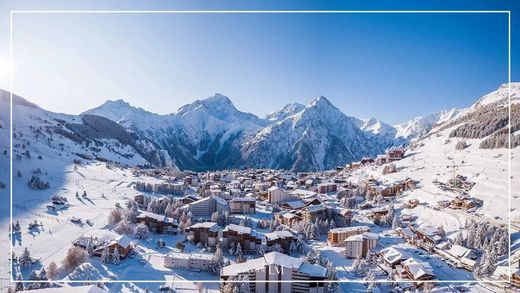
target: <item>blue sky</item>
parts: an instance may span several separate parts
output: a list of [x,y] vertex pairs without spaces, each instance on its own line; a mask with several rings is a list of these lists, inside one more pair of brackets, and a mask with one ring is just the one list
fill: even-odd
[[[49,110],[76,114],[100,104],[107,99],[123,98],[132,104],[159,113],[173,113],[182,105],[218,92],[229,96],[238,108],[261,116],[291,102],[307,103],[318,95],[325,95],[346,114],[362,118],[375,117],[389,123],[399,123],[418,115],[423,115],[450,108],[468,106],[481,96],[507,81],[507,14],[196,14],[15,14],[14,19],[14,91]],[[328,1],[324,7],[317,2],[246,2],[214,2],[210,3],[166,2],[76,2],[73,6],[63,1],[50,1],[45,4],[30,1],[21,6],[6,2],[0,6],[3,15],[12,9],[130,9],[260,9],[264,10],[281,9],[350,9],[438,9],[515,10],[506,3],[474,1],[468,7],[461,1],[399,1],[390,6],[386,2],[370,1],[359,7],[344,1],[339,7]],[[517,33],[513,31],[512,81],[517,75]],[[0,79],[0,87],[8,89],[7,78]],[[0,52],[9,52],[2,41]],[[5,40],[4,29],[0,35]]]

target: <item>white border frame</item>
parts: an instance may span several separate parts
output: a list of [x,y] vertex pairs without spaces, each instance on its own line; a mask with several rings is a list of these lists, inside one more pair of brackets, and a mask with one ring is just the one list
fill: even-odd
[[[461,284],[473,283],[504,284],[511,283],[511,229],[512,225],[511,218],[511,159],[512,155],[511,142],[511,32],[511,10],[386,10],[366,10],[362,11],[350,10],[240,10],[76,10],[10,10],[10,61],[9,65],[10,87],[10,224],[12,228],[13,218],[12,207],[13,201],[13,160],[12,156],[13,152],[13,118],[12,114],[13,88],[13,74],[14,70],[13,61],[13,18],[14,14],[246,14],[250,13],[263,14],[400,14],[410,14],[414,13],[423,14],[438,14],[442,13],[453,14],[507,14],[508,18],[508,108],[509,120],[508,135],[509,133],[508,158],[508,225],[509,239],[508,263],[509,270],[508,281],[494,280],[487,281],[479,280],[433,280],[418,282],[415,283],[463,283]],[[50,280],[42,283],[83,283],[87,282],[122,283],[220,283],[220,280],[115,280],[105,280],[71,280],[67,281],[59,280]],[[327,283],[331,282],[338,283],[410,283],[411,281],[379,280],[345,280],[325,281],[317,281],[320,283]],[[13,283],[17,281],[13,278],[13,247],[12,240],[13,232],[11,227],[10,232],[10,267],[10,282]],[[275,281],[268,280],[264,281],[252,281],[250,282],[280,283],[290,283],[297,282],[301,283],[303,281],[285,280]],[[32,283],[35,281],[22,280],[22,283]],[[240,283],[240,281],[234,281],[233,282]]]

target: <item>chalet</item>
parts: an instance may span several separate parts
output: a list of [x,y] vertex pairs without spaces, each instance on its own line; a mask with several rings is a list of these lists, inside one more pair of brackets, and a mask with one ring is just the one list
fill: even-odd
[[415,259],[411,257],[406,260],[402,262],[402,267],[407,276],[411,280],[416,281],[420,281],[431,280],[436,279],[436,275],[435,275],[431,266],[428,262],[422,262]]
[[275,220],[279,223],[288,226],[292,226],[294,222],[299,222],[303,220],[303,215],[301,211],[283,211],[275,214]]
[[275,244],[279,244],[282,248],[285,253],[289,252],[291,242],[296,240],[294,236],[291,232],[287,231],[274,231],[269,233],[265,233],[266,243],[268,249],[272,248]]
[[378,155],[375,160],[376,165],[382,165],[387,163],[387,159],[386,155]]
[[393,247],[387,247],[380,251],[379,254],[383,262],[382,264],[384,265],[383,269],[387,271],[392,269],[396,267],[396,266],[400,264],[408,258],[406,254],[397,249]]
[[235,214],[252,214],[256,213],[256,199],[252,197],[235,197],[237,198],[232,198],[229,202],[229,212]]
[[167,216],[144,211],[140,211],[138,216],[136,218],[136,222],[145,224],[151,232],[162,234],[160,233],[171,234],[177,234],[178,230],[178,225],[177,221],[172,218],[166,217]]
[[[116,249],[118,249],[120,257],[122,258],[126,258],[132,249],[133,247],[133,243],[131,239],[127,236],[125,235],[120,235],[113,240],[109,242],[109,243],[105,245],[108,246],[109,252],[112,253]],[[101,257],[102,254],[104,250],[105,246],[98,248],[94,250],[93,254],[96,256]]]
[[388,212],[388,207],[376,207],[378,208],[373,208],[370,212],[370,213],[369,217],[373,219],[374,218],[381,217],[385,216]]
[[[477,263],[476,261],[477,255],[475,251],[460,245],[455,244],[448,249],[436,249],[436,252],[450,263],[456,266],[456,267],[463,268],[469,271],[473,271]],[[438,248],[438,246],[435,247]]]
[[290,201],[284,202],[279,205],[281,209],[286,210],[295,210],[303,208],[305,205],[305,203],[301,200],[292,200]]
[[401,222],[402,227],[406,227],[410,225],[414,220],[414,216],[410,214],[401,214],[399,218],[400,224]]
[[454,209],[462,209],[467,210],[481,206],[482,202],[476,199],[472,198],[468,196],[459,196],[451,201],[450,203],[450,207]]
[[418,206],[419,204],[419,200],[415,199],[412,199],[408,200],[405,204],[404,202],[403,207],[408,209],[412,209]]
[[408,243],[412,244],[414,243],[415,235],[413,231],[409,228],[405,227],[406,228],[397,228],[396,231],[398,235],[402,238]]
[[319,205],[314,205],[306,206],[303,210],[303,214],[305,219],[309,219],[313,223],[318,217],[321,221],[327,219],[327,208],[325,205],[321,204]]
[[146,207],[151,201],[151,197],[147,196],[143,195],[145,194],[140,194],[135,196],[134,197],[134,201],[140,205],[142,207]]
[[405,151],[404,148],[392,148],[386,151],[386,161],[389,162],[395,161],[403,159]]
[[188,228],[189,233],[193,238],[193,242],[197,244],[197,243],[201,243],[208,246],[213,246],[217,245],[219,237],[219,227],[217,223],[209,222],[203,222],[195,224]]
[[228,249],[236,246],[239,242],[244,252],[256,252],[259,248],[262,243],[262,240],[252,228],[248,227],[241,226],[233,224],[230,224],[222,230],[222,236],[221,241],[222,247]]
[[433,250],[434,246],[442,240],[442,237],[438,235],[437,231],[430,228],[412,228],[412,230],[415,234],[415,238],[414,241],[417,246],[429,251]]

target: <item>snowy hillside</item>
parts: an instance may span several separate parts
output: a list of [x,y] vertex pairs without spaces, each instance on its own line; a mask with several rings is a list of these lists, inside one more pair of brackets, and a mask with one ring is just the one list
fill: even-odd
[[394,137],[401,137],[407,139],[411,139],[419,137],[426,134],[428,132],[436,125],[438,125],[455,118],[460,114],[460,110],[453,108],[454,109],[442,111],[438,113],[424,117],[420,116],[414,118],[404,123],[399,124],[395,126],[396,133]]

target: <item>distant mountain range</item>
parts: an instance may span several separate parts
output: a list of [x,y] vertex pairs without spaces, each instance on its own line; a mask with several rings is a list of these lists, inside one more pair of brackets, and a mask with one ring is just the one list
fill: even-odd
[[[107,101],[103,104],[79,115],[68,115],[49,112],[18,96],[14,96],[13,117],[15,132],[28,127],[35,132],[50,133],[53,140],[59,140],[72,151],[91,157],[110,156],[105,158],[127,164],[177,167],[182,170],[204,171],[208,170],[242,168],[278,168],[296,171],[314,171],[330,169],[369,156],[373,157],[384,152],[389,147],[406,144],[427,133],[436,125],[455,119],[467,110],[450,109],[425,117],[417,117],[407,122],[393,126],[373,118],[363,120],[345,115],[325,97],[318,97],[307,105],[289,104],[263,118],[238,110],[229,98],[219,93],[211,97],[183,106],[174,114],[160,115],[132,106],[123,100]],[[1,91],[0,96],[0,115],[0,126],[8,125],[8,114],[9,92]],[[496,99],[498,90],[482,98],[478,103]]]

